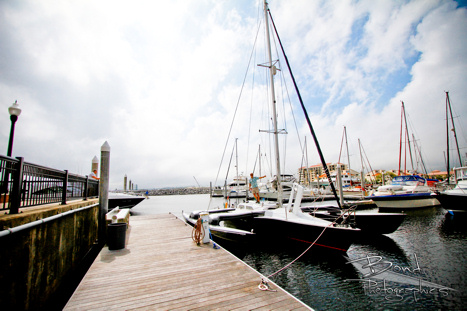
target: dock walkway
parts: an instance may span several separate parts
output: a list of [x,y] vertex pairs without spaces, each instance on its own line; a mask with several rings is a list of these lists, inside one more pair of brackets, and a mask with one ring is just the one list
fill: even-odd
[[214,249],[211,244],[196,246],[191,237],[192,228],[171,214],[161,214],[148,216],[130,216],[130,227],[127,232],[127,240],[126,249],[111,251],[104,247],[92,265],[67,304],[65,310],[211,310],[310,310],[310,308],[271,282],[271,287],[278,291],[263,291],[258,288],[262,276],[233,255],[223,249]]

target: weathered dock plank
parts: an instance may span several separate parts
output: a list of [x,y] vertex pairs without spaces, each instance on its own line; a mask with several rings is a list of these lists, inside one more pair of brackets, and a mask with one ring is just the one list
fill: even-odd
[[257,288],[262,276],[233,255],[222,249],[214,249],[211,244],[197,246],[191,239],[192,228],[188,226],[171,214],[145,216],[131,216],[130,227],[127,232],[127,240],[126,249],[111,251],[104,247],[67,304],[64,310],[244,310],[309,310],[310,308],[277,286],[272,284],[277,291],[262,291]]

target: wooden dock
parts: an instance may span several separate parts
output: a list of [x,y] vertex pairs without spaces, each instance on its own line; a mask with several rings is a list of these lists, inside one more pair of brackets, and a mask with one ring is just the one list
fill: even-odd
[[66,305],[65,310],[214,310],[310,310],[310,308],[271,282],[271,288],[277,291],[263,291],[258,288],[262,278],[260,274],[224,249],[214,249],[212,243],[198,246],[193,241],[191,237],[192,228],[171,214],[146,216],[130,216],[130,227],[127,231],[127,240],[126,249],[111,251],[104,247]]

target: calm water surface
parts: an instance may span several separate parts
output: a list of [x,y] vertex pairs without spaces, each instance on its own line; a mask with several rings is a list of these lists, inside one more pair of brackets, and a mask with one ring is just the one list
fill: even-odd
[[[467,218],[446,216],[446,211],[439,207],[407,212],[407,217],[397,231],[391,234],[372,236],[353,244],[346,254],[349,260],[340,255],[319,253],[312,249],[289,267],[270,279],[315,310],[447,310],[465,310],[467,306],[467,224]],[[222,199],[215,198],[211,200],[208,195],[187,195],[185,196],[156,196],[144,201],[132,209],[133,215],[142,215],[170,213],[182,218],[181,212],[206,209],[210,203],[211,208],[222,206]],[[243,250],[229,249],[245,262],[265,276],[269,276],[293,261],[299,254],[295,252],[277,249],[263,248]],[[363,274],[371,273],[373,267],[374,277],[370,279]],[[370,267],[362,268],[369,263]]]

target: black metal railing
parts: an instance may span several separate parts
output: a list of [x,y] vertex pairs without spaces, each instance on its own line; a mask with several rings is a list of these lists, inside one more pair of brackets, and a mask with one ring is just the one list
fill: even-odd
[[68,199],[86,199],[89,197],[94,197],[98,195],[99,184],[98,180],[91,179],[87,176],[82,176],[70,173],[66,170],[62,171],[25,162],[23,158],[13,158],[0,155],[0,210],[10,210],[11,215],[19,212],[19,208],[24,207],[53,203],[57,203],[66,204]]

